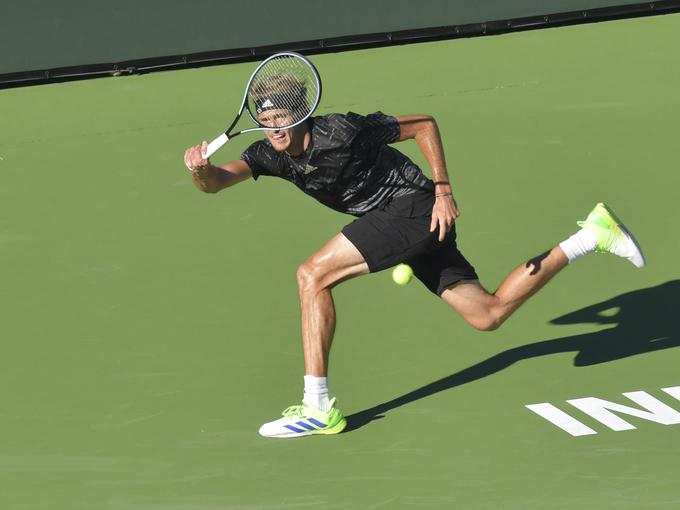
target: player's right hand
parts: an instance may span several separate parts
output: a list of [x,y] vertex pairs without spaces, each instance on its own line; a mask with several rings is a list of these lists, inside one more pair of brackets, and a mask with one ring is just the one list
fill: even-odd
[[207,149],[208,144],[207,141],[203,141],[202,144],[193,146],[186,150],[184,156],[184,162],[187,168],[193,173],[209,167],[209,160],[204,158],[203,155]]

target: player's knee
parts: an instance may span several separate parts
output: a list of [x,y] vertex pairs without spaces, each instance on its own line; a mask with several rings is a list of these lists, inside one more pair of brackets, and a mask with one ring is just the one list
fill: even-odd
[[481,331],[488,332],[495,331],[501,326],[502,322],[496,319],[491,319],[484,322],[476,328]]
[[473,318],[467,319],[470,324],[476,329],[480,331],[488,332],[497,330],[503,322],[503,320],[492,313],[489,313],[481,316],[477,316]]
[[305,289],[309,287],[313,280],[313,271],[308,262],[307,261],[299,265],[296,275],[298,287],[301,290]]
[[297,278],[298,287],[302,292],[309,291],[313,291],[321,285],[323,272],[320,266],[311,260],[308,260],[299,265],[296,276]]

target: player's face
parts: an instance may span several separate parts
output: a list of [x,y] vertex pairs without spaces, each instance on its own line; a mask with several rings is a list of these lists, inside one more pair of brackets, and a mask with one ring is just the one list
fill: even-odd
[[[289,149],[291,145],[296,141],[297,130],[293,129],[271,130],[264,131],[274,149],[281,152]],[[276,110],[269,110],[264,112],[259,115],[259,121],[265,126],[270,127],[285,126],[294,123],[294,119],[292,114],[289,110],[280,109]]]

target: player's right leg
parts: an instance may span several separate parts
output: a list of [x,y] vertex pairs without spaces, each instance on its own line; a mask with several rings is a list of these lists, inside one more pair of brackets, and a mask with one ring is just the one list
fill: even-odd
[[305,371],[304,384],[304,395],[302,404],[288,407],[281,418],[264,424],[258,432],[265,437],[288,438],[320,434],[333,434],[341,432],[347,424],[343,416],[335,406],[335,399],[329,399],[327,378],[328,362],[335,326],[335,310],[331,290],[337,284],[350,278],[369,272],[368,266],[360,252],[341,232],[335,236],[319,250],[299,266],[297,274],[301,312],[301,323]]

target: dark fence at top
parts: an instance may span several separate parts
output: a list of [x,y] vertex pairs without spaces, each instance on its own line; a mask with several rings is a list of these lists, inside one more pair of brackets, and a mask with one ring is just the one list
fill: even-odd
[[55,79],[183,67],[257,58],[276,49],[295,49],[305,51],[333,51],[339,49],[476,35],[619,17],[680,11],[680,0],[639,3],[601,0],[408,0],[302,0],[272,1],[194,0],[190,2],[175,0],[65,0],[57,3],[44,0],[5,0],[0,7],[0,84],[7,86]]

